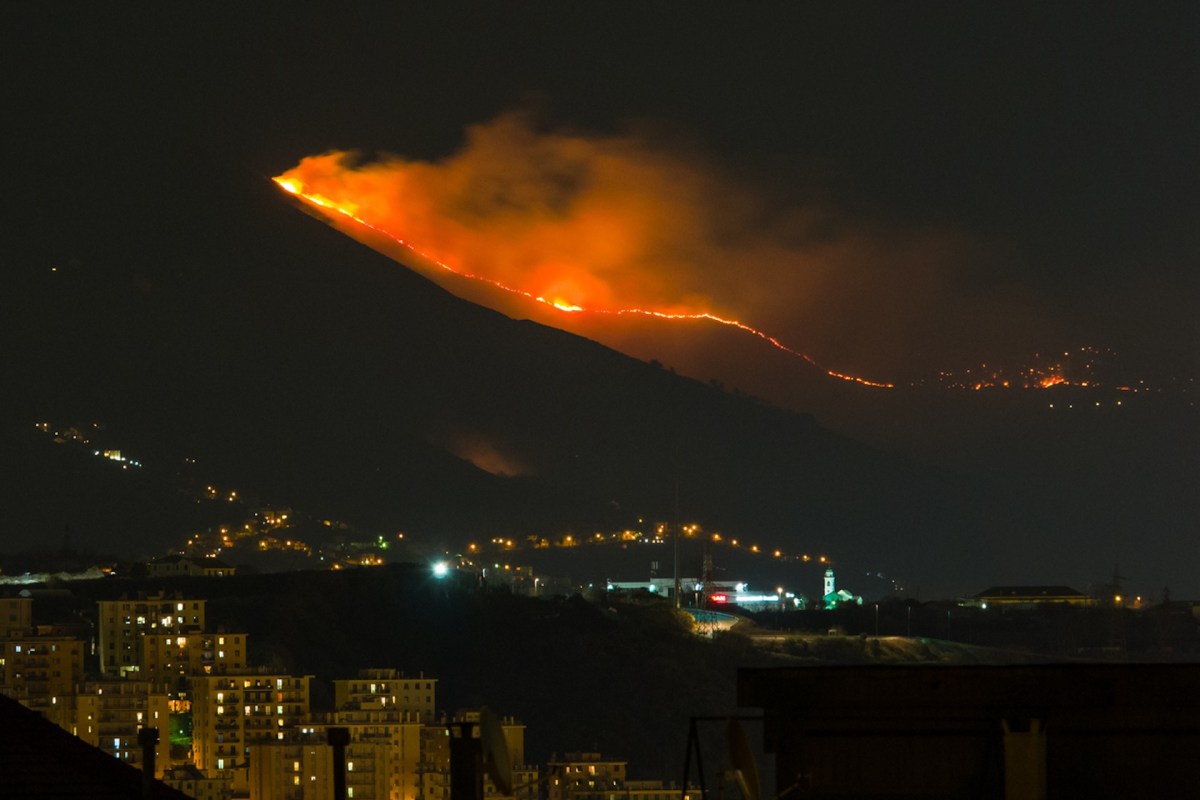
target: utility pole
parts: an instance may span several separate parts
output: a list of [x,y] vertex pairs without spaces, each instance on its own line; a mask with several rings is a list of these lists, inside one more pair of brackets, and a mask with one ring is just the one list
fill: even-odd
[[674,540],[674,584],[673,588],[675,604],[675,609],[681,608],[681,583],[679,570],[680,558],[680,533],[679,510],[679,482],[677,478],[675,482],[674,524],[673,522]]

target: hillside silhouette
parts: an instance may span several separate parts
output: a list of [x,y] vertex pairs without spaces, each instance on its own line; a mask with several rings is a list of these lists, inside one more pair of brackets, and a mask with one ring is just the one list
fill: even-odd
[[[175,164],[154,182],[114,188],[104,204],[90,205],[79,223],[53,230],[26,228],[14,247],[13,311],[0,325],[11,409],[3,421],[11,432],[44,418],[100,421],[152,470],[178,471],[185,456],[190,469],[268,502],[457,546],[471,537],[620,528],[642,519],[672,520],[677,510],[707,526],[787,546],[854,552],[907,571],[916,552],[953,562],[968,555],[956,532],[987,519],[969,487],[832,433],[809,417],[673,374],[669,366],[637,361],[580,337],[507,317],[461,301],[297,209],[263,175],[215,170],[204,179]],[[164,515],[133,510],[140,504],[175,503],[158,492],[107,510],[60,483],[52,501],[36,481],[29,481],[11,510],[28,542],[60,537],[67,526],[94,546],[154,553],[178,541]],[[148,202],[158,184],[162,202]]]

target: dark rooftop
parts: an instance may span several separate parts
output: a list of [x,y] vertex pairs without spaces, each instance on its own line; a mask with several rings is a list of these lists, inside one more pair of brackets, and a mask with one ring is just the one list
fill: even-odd
[[[81,798],[135,800],[143,797],[143,772],[91,746],[12,699],[0,695],[0,798]],[[188,796],[154,780],[150,785],[149,797],[155,800],[186,800]]]
[[1032,585],[1030,586],[993,586],[974,596],[976,598],[1003,597],[1086,597],[1084,593],[1067,586],[1052,586]]

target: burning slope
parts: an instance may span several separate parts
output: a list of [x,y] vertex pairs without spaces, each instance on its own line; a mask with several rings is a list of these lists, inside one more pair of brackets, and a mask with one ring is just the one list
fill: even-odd
[[753,335],[777,349],[801,359],[823,370],[829,376],[875,388],[893,388],[894,384],[875,381],[858,376],[841,373],[821,367],[808,355],[784,344],[777,338],[738,320],[703,311],[661,310],[642,308],[604,308],[579,305],[567,297],[579,296],[581,285],[588,284],[593,294],[604,296],[611,294],[605,286],[572,274],[551,279],[552,293],[548,296],[512,286],[498,280],[451,266],[433,254],[422,250],[384,226],[370,221],[371,212],[352,200],[335,200],[323,194],[310,191],[307,184],[293,174],[304,166],[273,179],[284,190],[331,214],[339,214],[360,226],[384,237],[422,260],[457,276],[484,283],[502,291],[545,305],[567,314],[583,313],[600,315],[639,316],[668,321],[705,321],[731,327]]
[[[523,116],[511,115],[471,129],[461,152],[434,163],[391,158],[361,164],[345,151],[309,157],[275,179],[281,187],[323,211],[342,230],[373,245],[456,293],[504,310],[520,304],[522,313],[625,349],[613,325],[595,320],[616,317],[698,322],[737,329],[811,365],[837,357],[840,343],[866,351],[866,339],[878,337],[896,347],[896,326],[910,328],[927,317],[921,310],[937,273],[962,245],[949,235],[842,230],[822,212],[810,209],[777,211],[693,160],[651,149],[635,139],[535,133]],[[869,386],[890,387],[890,383],[823,368],[827,375]],[[801,339],[823,343],[824,356],[815,357],[786,342]],[[494,297],[479,297],[482,284]]]

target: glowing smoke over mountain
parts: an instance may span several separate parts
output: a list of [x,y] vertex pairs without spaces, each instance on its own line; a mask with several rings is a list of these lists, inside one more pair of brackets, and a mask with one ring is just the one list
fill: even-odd
[[[389,156],[364,162],[348,151],[308,157],[276,179],[284,188],[319,200],[335,219],[339,211],[401,240],[443,268],[422,271],[445,284],[450,272],[467,275],[558,307],[613,313],[633,309],[658,315],[713,315],[785,346],[790,352],[811,354],[822,366],[863,365],[884,379],[895,376],[897,350],[931,335],[930,314],[945,306],[946,275],[967,257],[967,237],[941,231],[899,231],[881,226],[851,225],[819,207],[776,209],[762,197],[728,179],[701,158],[658,150],[633,136],[593,136],[536,130],[525,115],[511,114],[468,129],[464,147],[436,163]],[[631,333],[613,329],[606,339],[602,325],[542,319],[627,350]],[[513,314],[500,292],[488,303]],[[391,253],[418,269],[410,254]],[[650,358],[654,348],[640,347],[635,354]],[[342,226],[352,236],[367,233]]]

